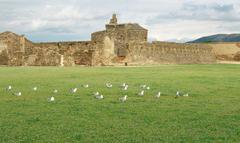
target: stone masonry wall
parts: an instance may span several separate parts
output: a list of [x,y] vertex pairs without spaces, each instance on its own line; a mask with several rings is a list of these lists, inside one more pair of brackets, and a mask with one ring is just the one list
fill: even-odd
[[[118,65],[127,62],[130,64],[138,65],[147,64],[185,64],[202,63],[202,64],[215,62],[215,58],[212,51],[212,48],[205,44],[180,44],[165,42],[153,42],[153,43],[134,41],[128,41],[128,43],[120,42],[122,44],[122,48],[118,48],[124,50],[116,52],[116,48],[120,47],[118,40],[122,37],[115,38],[110,35],[103,32],[101,32],[94,35],[97,40],[92,41],[74,42],[59,42],[37,43],[33,43],[22,36],[19,36],[13,33],[5,33],[0,35],[0,65],[19,66],[25,65],[26,66],[58,66],[62,65],[67,66],[82,65],[93,66],[114,65]],[[120,55],[119,52],[123,53],[123,56]]]
[[3,40],[1,41],[0,39],[0,65],[8,65],[8,58],[9,60],[7,50],[7,45]]
[[154,42],[152,43],[129,43],[128,49],[128,54],[124,62],[128,62],[130,64],[183,64],[203,64],[214,63],[215,61],[215,57],[212,52],[212,48],[209,47],[205,45],[197,44],[181,44],[165,42]]
[[86,41],[56,42],[38,43],[34,43],[30,41],[23,36],[20,36],[14,33],[10,32],[0,33],[0,65],[17,66],[65,66],[84,65],[88,66],[97,65],[107,65],[109,62],[109,48],[113,49],[112,48],[112,43],[106,40],[106,42]]
[[[147,43],[148,35],[148,30],[136,23],[127,23],[119,24],[115,13],[109,23],[105,25],[105,30],[93,33],[92,33],[91,41],[54,42],[40,43],[34,43],[26,39],[24,35],[20,36],[14,33],[8,31],[6,32],[0,33],[0,65],[19,66],[67,66],[82,65],[91,66],[102,65],[100,66],[109,65],[118,65],[126,62],[130,64],[140,65],[145,64],[202,64],[215,63],[215,57],[210,46],[201,44],[181,44],[165,42],[157,42]],[[235,59],[239,59],[238,55]]]
[[26,49],[25,55],[26,65],[39,65],[52,66],[56,66],[61,64],[61,55],[63,55],[63,62],[64,66],[85,65],[91,66],[92,64],[92,58],[93,52],[95,48],[95,43],[90,41],[86,41],[84,42],[62,42],[42,43],[35,43],[33,48],[29,49]]
[[32,47],[32,43],[23,36],[20,36],[10,32],[5,32],[0,34],[0,64],[2,65],[19,66],[23,65],[24,61],[24,49],[27,47]]

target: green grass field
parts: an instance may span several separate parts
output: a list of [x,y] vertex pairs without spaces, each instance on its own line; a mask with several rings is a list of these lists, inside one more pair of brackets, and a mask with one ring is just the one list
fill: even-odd
[[[0,67],[0,142],[3,143],[7,142],[11,143],[20,142],[27,143],[31,142],[56,143],[90,142],[103,143],[117,143],[121,142],[128,143],[139,142],[137,143],[166,142],[214,142],[218,143],[223,142],[240,142],[240,65],[166,65],[155,67],[133,67],[129,68],[119,67],[102,67],[90,68],[76,67],[72,68],[44,67]],[[140,91],[139,86],[142,84],[148,84],[151,88],[143,98],[135,94]],[[22,96],[18,97],[11,95],[6,89],[7,85],[13,85],[13,92],[22,91]],[[76,94],[69,93],[69,89],[75,87],[79,87],[83,84],[89,84],[90,88],[80,88]],[[176,99],[174,97],[177,90],[184,92],[189,92],[190,96]],[[106,97],[102,100],[95,99],[92,95],[93,91],[99,91]],[[124,82],[129,83],[129,91],[122,91],[118,86]],[[126,93],[129,97],[126,103],[120,103],[118,99]],[[160,90],[164,94],[159,100],[153,97]],[[109,89],[104,86],[107,81],[113,83],[113,88]],[[50,103],[46,100],[51,96],[55,96],[55,101]],[[51,92],[55,89],[59,89],[59,93],[55,95]],[[38,85],[38,91],[34,92],[32,88]]]

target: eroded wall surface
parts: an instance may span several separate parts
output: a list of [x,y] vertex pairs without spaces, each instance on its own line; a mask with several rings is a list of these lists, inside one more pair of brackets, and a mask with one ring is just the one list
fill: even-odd
[[0,65],[8,65],[8,56],[7,49],[7,45],[4,41],[0,41]]
[[225,42],[220,42],[218,43],[210,43],[206,44],[213,48],[213,52],[215,55],[217,59],[217,60],[226,61],[240,61],[239,57],[240,49],[240,43],[233,42],[231,43],[232,42],[225,43],[227,42],[223,43]]
[[26,51],[25,56],[26,64],[29,65],[37,65],[56,66],[61,65],[61,60],[63,60],[62,62],[64,66],[84,65],[91,66],[92,64],[92,59],[93,53],[96,47],[96,44],[90,41],[81,42],[62,42],[42,43],[34,43],[34,47]]
[[[149,43],[147,42],[148,30],[135,23],[118,24],[115,13],[109,23],[105,25],[105,30],[93,33],[92,33],[91,41],[82,41],[35,43],[30,41],[24,37],[11,32],[0,33],[0,65],[19,66],[72,66],[76,65],[95,66],[113,65],[126,64],[126,63],[135,65],[150,64],[200,64],[215,63],[216,61],[211,46],[200,44],[181,44],[165,42],[155,42]],[[238,55],[235,59],[239,59]]]
[[2,65],[19,66],[23,65],[24,61],[24,56],[26,46],[27,47],[31,47],[32,45],[32,43],[23,36],[20,36],[16,34],[9,32],[5,32],[0,34],[0,64]]
[[205,45],[197,44],[181,44],[165,42],[154,42],[152,43],[129,43],[128,52],[128,54],[126,58],[123,62],[127,62],[130,64],[137,64],[135,65],[144,64],[205,64],[214,63],[216,62],[215,57],[212,51],[212,48]]
[[111,59],[114,54],[113,50],[114,48],[114,43],[110,38],[105,38],[103,42],[83,41],[58,42],[33,43],[27,39],[23,36],[20,36],[11,32],[0,33],[0,65],[17,66],[68,66],[83,65],[87,66],[100,65],[107,65],[111,63]]
[[[60,42],[38,43],[33,43],[22,36],[11,33],[7,33],[0,36],[0,65],[19,66],[72,66],[77,65],[94,66],[113,65],[117,65],[126,63],[135,65],[152,64],[207,64],[216,62],[212,49],[212,48],[205,44],[180,44],[165,42],[157,42],[149,43],[145,41],[141,42],[130,38],[133,36],[127,37],[131,39],[126,41],[124,39],[119,41],[119,36],[112,36],[104,32],[100,32],[94,35],[96,40],[92,41]],[[142,38],[147,34],[141,34]]]

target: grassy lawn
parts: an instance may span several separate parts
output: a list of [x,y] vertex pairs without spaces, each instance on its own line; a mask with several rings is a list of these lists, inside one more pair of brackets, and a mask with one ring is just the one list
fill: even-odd
[[[55,67],[0,67],[0,143],[11,142],[9,143],[21,142],[25,143],[32,142],[54,143],[75,142],[115,143],[122,142],[131,143],[136,142],[140,143],[163,142],[214,142],[218,143],[223,142],[240,142],[240,65],[166,65],[155,67],[134,67],[130,68],[110,67],[86,68],[78,67],[61,68]],[[143,98],[135,94],[140,91],[139,86],[142,84],[148,84],[151,88]],[[11,95],[6,89],[7,85],[12,85],[13,92],[22,91],[22,96],[18,97]],[[184,92],[189,92],[190,97],[182,97],[175,99],[174,97],[177,90]],[[104,96],[104,100],[97,100],[91,94],[96,91],[101,92]],[[124,82],[129,83],[129,91],[123,91],[118,86]],[[126,103],[120,103],[118,99],[126,93],[129,97]],[[69,89],[74,87],[80,87],[75,95],[70,93]],[[113,83],[113,88],[109,89],[104,86],[107,81]],[[160,90],[163,94],[159,100],[153,97]],[[47,99],[51,96],[55,96],[55,102],[48,103]],[[81,87],[82,84],[89,84],[90,88],[85,88]],[[54,89],[58,89],[59,93],[56,95],[52,94]],[[36,85],[39,89],[35,92],[31,89]]]

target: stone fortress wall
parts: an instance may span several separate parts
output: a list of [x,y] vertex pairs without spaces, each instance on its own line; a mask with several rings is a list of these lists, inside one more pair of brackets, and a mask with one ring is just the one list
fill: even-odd
[[34,47],[32,48],[27,50],[26,55],[26,64],[31,66],[36,65],[46,65],[54,66],[61,65],[61,64],[66,66],[81,65],[86,65],[91,66],[92,64],[92,60],[93,52],[95,49],[94,43],[90,41],[81,42],[64,42],[34,43]]
[[222,61],[240,61],[240,43],[238,42],[220,42],[216,43],[206,43],[206,45],[210,46],[213,50],[214,55],[216,56],[217,60]]
[[24,61],[23,56],[25,51],[24,50],[26,46],[30,46],[31,44],[32,43],[23,37],[25,36],[20,36],[10,32],[5,32],[0,35],[0,41],[1,45],[0,52],[0,64],[3,65],[13,65],[18,66],[22,65],[23,61]]
[[176,43],[164,42],[154,41],[156,42],[148,43],[131,43],[128,48],[128,52],[129,54],[127,55],[126,62],[132,63],[137,65],[142,64],[194,64],[208,64],[213,63],[215,62],[215,58],[212,53],[212,48],[206,45],[196,44],[180,44]]
[[107,53],[112,53],[113,57],[112,58],[112,63],[119,64],[127,63],[131,65],[156,64],[204,64],[215,63],[216,59],[214,55],[210,46],[202,44],[182,44],[166,42],[155,41],[151,43],[147,42],[148,30],[135,23],[119,24],[118,25],[116,15],[113,15],[112,19],[111,19],[109,24],[106,25],[106,30],[98,32],[92,33],[92,41],[102,42],[106,43],[106,38],[113,42],[114,48]]
[[91,66],[114,65],[122,65],[127,63],[129,65],[158,64],[202,64],[215,63],[216,60],[211,47],[203,44],[181,44],[155,41],[151,43],[147,42],[148,30],[135,23],[118,24],[117,21],[116,15],[113,16],[105,30],[93,33],[91,34],[91,41],[54,42],[40,43],[31,42],[23,36],[20,36],[11,32],[0,33],[0,65],[19,66],[69,66],[80,65]]

